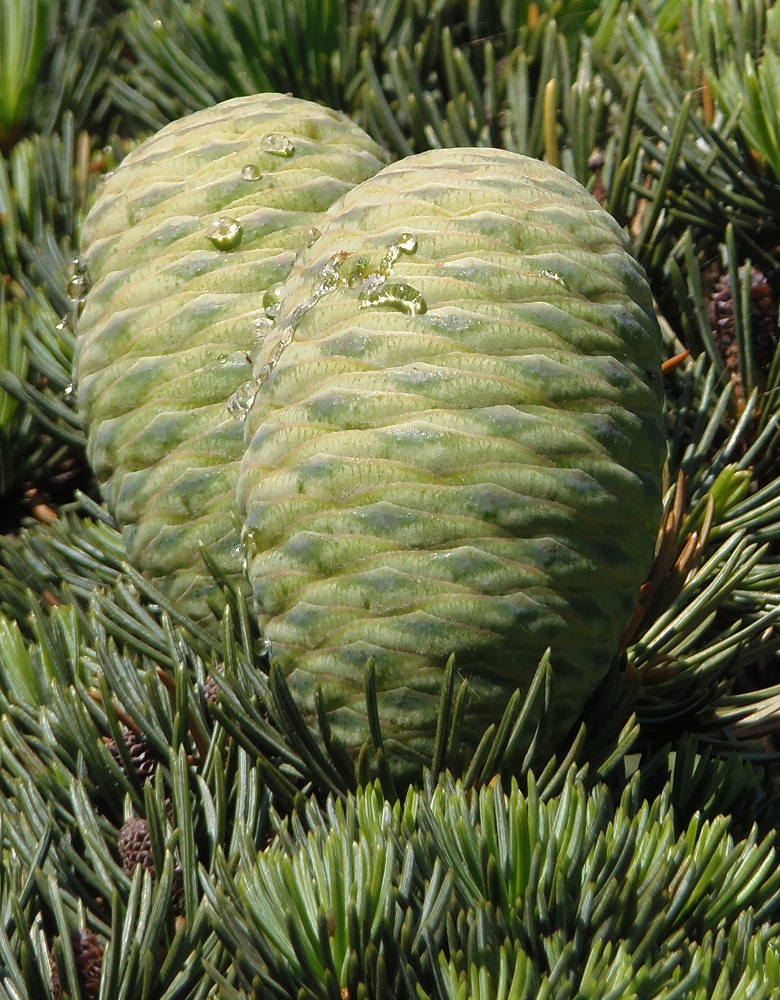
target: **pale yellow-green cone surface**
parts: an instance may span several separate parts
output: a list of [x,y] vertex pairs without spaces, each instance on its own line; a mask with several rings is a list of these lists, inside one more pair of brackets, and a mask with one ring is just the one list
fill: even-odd
[[76,360],[78,399],[88,427],[88,455],[108,505],[122,527],[130,559],[186,612],[203,621],[209,618],[209,596],[215,589],[200,554],[206,546],[227,576],[242,580],[234,485],[243,448],[242,408],[248,404],[245,384],[252,374],[247,356],[266,319],[264,294],[289,273],[294,256],[310,239],[323,211],[354,185],[375,173],[388,158],[366,134],[343,116],[317,105],[275,93],[233,100],[171,124],[132,152],[105,184],[84,226],[83,242],[92,288],[79,324]]
[[660,511],[661,473],[665,450],[661,419],[660,334],[644,273],[628,252],[620,228],[577,183],[544,163],[494,149],[431,151],[393,164],[353,190],[329,210],[320,239],[301,255],[283,288],[281,313],[255,364],[261,384],[248,418],[248,447],[241,467],[238,495],[255,603],[271,649],[304,709],[311,715],[318,686],[335,732],[355,752],[367,737],[363,668],[369,656],[376,662],[380,719],[399,774],[414,751],[430,756],[444,666],[450,652],[474,692],[462,736],[472,746],[501,713],[512,691],[527,686],[546,647],[553,648],[553,738],[565,735],[609,666],[652,558]]

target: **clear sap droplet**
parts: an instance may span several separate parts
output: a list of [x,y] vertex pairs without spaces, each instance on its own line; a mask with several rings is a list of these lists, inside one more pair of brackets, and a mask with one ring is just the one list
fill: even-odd
[[401,251],[397,244],[392,244],[388,249],[384,257],[380,263],[378,270],[380,274],[386,277],[390,276],[394,265],[401,255]]
[[295,147],[292,141],[285,135],[278,133],[267,133],[260,141],[260,147],[261,151],[287,158],[292,156],[295,151]]
[[230,365],[234,370],[251,364],[251,359],[246,351],[239,350],[231,353],[220,353],[217,357],[217,362],[222,365]]
[[283,283],[280,281],[268,288],[264,294],[262,303],[267,317],[273,320],[278,316],[281,307]]
[[343,278],[350,288],[354,288],[363,284],[369,275],[369,261],[365,256],[360,256],[355,258],[343,272]]
[[77,275],[83,275],[87,273],[88,269],[86,261],[83,258],[77,257],[72,260],[73,271]]
[[222,216],[212,220],[208,225],[206,231],[206,236],[219,251],[226,251],[233,249],[239,244],[243,232],[241,224],[236,220],[227,216]]
[[312,226],[304,229],[301,234],[302,242],[296,253],[294,262],[297,263],[304,251],[310,247],[320,238],[321,234],[320,230]]
[[269,317],[257,317],[250,323],[250,330],[255,346],[262,344],[268,334],[275,324],[273,319]]
[[358,296],[358,304],[360,308],[378,307],[391,309],[413,315],[419,315],[427,312],[427,304],[421,293],[413,287],[405,283],[386,283],[365,290]]
[[260,655],[266,657],[270,659],[271,655],[271,643],[269,639],[263,638],[260,642]]
[[559,284],[564,288],[568,288],[565,280],[559,273],[545,269],[541,271],[542,276],[547,278]]
[[244,420],[253,402],[258,388],[255,381],[251,380],[242,384],[232,395],[229,400],[227,405],[228,413],[236,419]]
[[402,254],[412,254],[416,252],[418,248],[418,242],[416,236],[409,232],[404,232],[398,238],[388,249],[379,265],[378,273],[386,278],[391,275],[393,267]]
[[253,528],[244,526],[241,531],[241,545],[250,560],[256,556],[260,549],[260,545],[257,531]]
[[278,319],[281,309],[284,282],[279,282],[269,288],[264,295],[263,304],[266,313],[265,328],[256,325],[259,321],[253,321],[253,331],[260,331],[253,352],[253,368],[255,376],[254,390],[255,395],[268,380],[278,364],[285,349],[292,341],[295,332],[306,313],[313,308],[320,299],[346,281],[341,274],[341,265],[351,255],[344,250],[331,256],[319,273],[320,282],[309,297],[296,306],[278,329],[278,339],[269,353],[264,346],[265,331],[271,328],[277,328]]
[[314,294],[317,299],[328,292],[333,290],[341,282],[341,268],[344,261],[349,257],[349,253],[345,251],[341,251],[331,256],[320,272],[320,282],[316,289]]
[[262,179],[262,174],[259,167],[254,164],[246,164],[241,169],[241,178],[248,181],[258,181]]
[[158,31],[162,30],[163,26],[163,22],[159,19],[155,19],[153,22],[153,26],[154,30]]
[[70,383],[64,390],[64,396],[67,398],[72,398],[76,392],[75,387],[73,383]]
[[70,299],[74,301],[80,300],[86,295],[90,288],[89,276],[85,273],[76,273],[71,277],[67,287],[67,293]]

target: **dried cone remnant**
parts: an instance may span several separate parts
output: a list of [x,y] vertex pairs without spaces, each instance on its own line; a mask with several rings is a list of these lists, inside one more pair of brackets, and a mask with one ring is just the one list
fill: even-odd
[[[777,345],[777,331],[770,287],[765,276],[758,268],[751,266],[749,274],[750,288],[750,318],[753,359],[753,381],[761,389],[765,388],[767,377]],[[737,341],[734,328],[734,292],[730,275],[727,271],[718,278],[712,301],[712,318],[714,334],[732,382],[735,399],[740,410],[744,407],[745,395]],[[740,283],[747,279],[746,268],[739,268]]]
[[384,153],[363,131],[337,112],[283,95],[267,94],[233,100],[173,123],[132,152],[104,185],[83,229],[83,257],[91,286],[79,324],[75,364],[79,407],[88,428],[88,457],[109,507],[122,528],[131,561],[187,613],[204,623],[212,620],[209,599],[222,600],[200,553],[203,546],[234,585],[243,586],[234,482],[243,448],[242,414],[252,394],[250,354],[270,322],[274,287],[288,274],[296,253],[314,238],[323,211],[352,186],[375,173],[387,161]]
[[614,221],[580,185],[548,165],[503,150],[437,150],[396,162],[349,193],[327,213],[320,239],[301,255],[283,288],[277,328],[256,358],[262,383],[250,412],[237,496],[245,523],[248,569],[263,634],[295,697],[314,720],[318,687],[335,734],[356,753],[368,736],[363,682],[367,657],[375,662],[379,713],[389,757],[398,773],[412,778],[432,752],[438,698],[449,653],[472,692],[462,731],[465,745],[474,747],[517,687],[526,689],[546,647],[552,647],[553,677],[551,743],[564,737],[609,666],[649,568],[661,514],[661,473],[666,451],[661,415],[660,334],[646,278]]
[[147,821],[142,818],[131,817],[123,823],[118,835],[117,846],[124,870],[131,876],[139,865],[154,875],[155,871],[150,835]]
[[[98,1000],[103,959],[103,948],[96,936],[91,930],[85,928],[71,932],[71,941],[80,991],[82,1000]],[[51,972],[51,990],[52,1000],[62,1000],[62,980],[53,953],[50,960]]]

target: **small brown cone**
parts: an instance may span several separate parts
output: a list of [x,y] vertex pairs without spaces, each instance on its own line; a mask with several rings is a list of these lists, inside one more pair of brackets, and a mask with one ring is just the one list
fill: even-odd
[[[103,959],[103,947],[93,932],[87,928],[71,931],[71,942],[82,1000],[98,1000]],[[62,993],[61,980],[53,952],[50,957],[51,991],[53,1000],[60,1000]]]
[[[122,739],[138,779],[142,782],[153,777],[158,761],[148,739],[126,728],[122,731]],[[123,773],[127,774],[125,763],[115,740],[106,738],[104,742],[111,755]]]
[[[777,333],[775,325],[771,291],[765,275],[757,268],[751,266],[749,275],[750,287],[750,316],[753,353],[753,380],[761,389],[765,387],[768,373],[777,345]],[[740,368],[739,351],[734,328],[734,293],[730,274],[726,272],[720,275],[716,283],[712,299],[712,320],[714,336],[733,384],[735,398],[740,409],[744,406],[745,396],[743,383],[744,375]],[[739,271],[740,282],[746,281],[746,270],[743,266]]]
[[139,865],[143,867],[153,875],[155,872],[150,835],[147,820],[140,818],[132,817],[125,821],[120,829],[117,840],[118,849],[124,870],[131,876]]

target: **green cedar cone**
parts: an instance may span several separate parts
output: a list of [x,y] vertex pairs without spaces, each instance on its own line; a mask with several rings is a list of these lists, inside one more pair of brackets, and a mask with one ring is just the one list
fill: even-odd
[[133,151],[106,182],[84,226],[83,241],[92,289],[79,322],[76,368],[79,405],[88,425],[88,455],[109,507],[122,528],[131,561],[187,613],[204,622],[210,618],[209,599],[215,588],[199,552],[205,545],[229,579],[242,580],[234,486],[243,446],[242,422],[228,412],[228,401],[237,393],[239,417],[242,387],[251,376],[252,320],[264,320],[263,294],[288,274],[295,255],[308,240],[323,211],[351,187],[375,173],[388,159],[377,145],[346,117],[311,103],[274,93],[233,100],[173,123]]
[[329,210],[319,239],[302,254],[286,281],[275,329],[255,355],[257,393],[247,422],[248,442],[237,486],[250,580],[271,653],[310,718],[319,686],[335,734],[355,752],[368,735],[363,672],[369,656],[375,660],[381,725],[400,774],[430,756],[444,666],[450,652],[473,690],[462,738],[473,747],[517,687],[526,688],[546,647],[551,647],[554,674],[552,740],[567,732],[610,665],[651,561],[661,508],[661,475],[665,452],[661,410],[660,335],[647,282],[616,223],[579,184],[547,164],[491,148],[430,151],[392,164],[347,194]]

